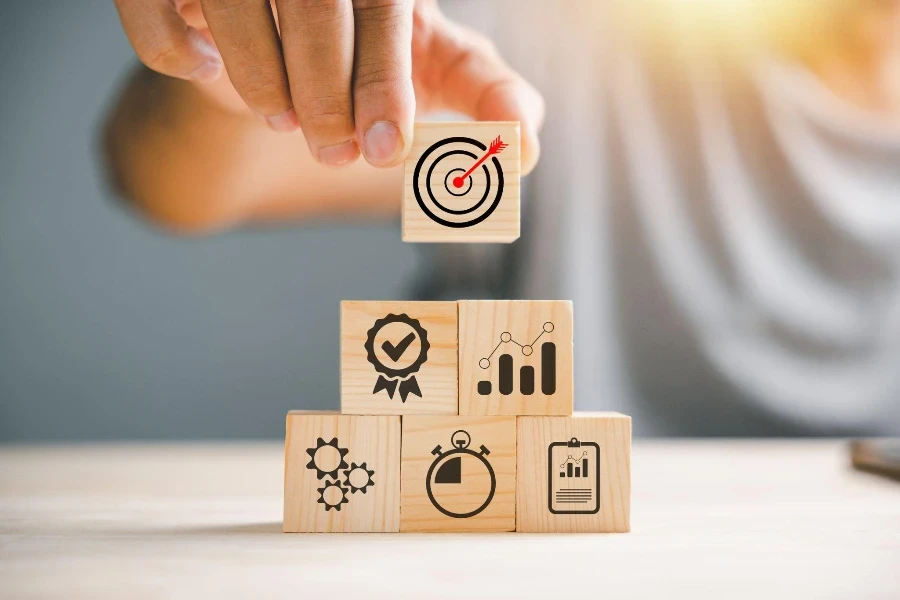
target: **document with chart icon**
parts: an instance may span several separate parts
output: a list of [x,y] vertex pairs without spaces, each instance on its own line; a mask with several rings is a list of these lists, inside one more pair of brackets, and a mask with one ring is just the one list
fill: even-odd
[[594,442],[583,442],[571,437],[569,441],[551,443],[548,449],[548,503],[550,512],[554,514],[593,514],[598,512],[600,507],[599,492],[600,481],[599,446]]

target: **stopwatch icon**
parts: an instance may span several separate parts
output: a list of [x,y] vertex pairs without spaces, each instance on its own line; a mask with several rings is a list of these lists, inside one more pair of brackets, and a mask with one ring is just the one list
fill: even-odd
[[[496,490],[496,478],[493,468],[486,457],[491,453],[484,445],[480,445],[480,453],[470,449],[471,437],[465,430],[457,430],[451,437],[452,449],[444,452],[439,444],[431,452],[436,456],[428,471],[426,479],[426,488],[428,496],[433,505],[442,513],[452,518],[468,518],[479,514],[490,504]],[[462,486],[464,491],[459,491]]]

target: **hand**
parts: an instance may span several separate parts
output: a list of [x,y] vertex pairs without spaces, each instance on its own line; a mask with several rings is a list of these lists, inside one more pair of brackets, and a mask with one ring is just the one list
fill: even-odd
[[151,69],[207,87],[226,71],[231,84],[246,106],[277,132],[302,131],[312,154],[322,164],[336,166],[352,163],[362,154],[373,166],[388,167],[402,162],[409,150],[417,100],[420,110],[454,110],[478,120],[515,120],[521,123],[523,173],[530,172],[538,158],[537,132],[543,120],[543,101],[535,89],[507,66],[487,39],[447,20],[439,11],[435,0],[255,0],[115,0],[123,26],[139,58]]

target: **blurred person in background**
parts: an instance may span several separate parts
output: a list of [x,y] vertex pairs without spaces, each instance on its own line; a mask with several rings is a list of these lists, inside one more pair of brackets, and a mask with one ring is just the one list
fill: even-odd
[[150,220],[177,231],[199,235],[243,224],[339,216],[396,217],[401,202],[402,168],[416,115],[450,111],[481,120],[519,120],[522,128],[524,184],[522,237],[515,244],[423,246],[431,263],[416,292],[420,298],[572,298],[576,308],[576,409],[616,409],[632,414],[637,435],[838,435],[900,432],[900,0],[690,0],[522,2],[507,1],[305,2],[273,2],[221,0],[117,0],[124,30],[147,67],[136,70],[113,106],[105,130],[105,153],[111,178],[120,195]]

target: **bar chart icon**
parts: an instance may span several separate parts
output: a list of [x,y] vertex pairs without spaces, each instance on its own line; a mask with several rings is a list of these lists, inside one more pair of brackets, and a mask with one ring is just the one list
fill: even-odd
[[587,478],[590,462],[586,449],[578,458],[569,455],[564,463],[560,467],[559,477],[578,478]]
[[548,508],[552,514],[596,514],[600,507],[600,446],[595,442],[583,442],[574,437],[566,441],[551,443],[548,448]]
[[[555,394],[557,385],[557,359],[556,344],[551,341],[545,341],[540,344],[539,374],[536,374],[535,365],[521,365],[518,370],[518,383],[519,393],[525,396],[534,395],[536,391],[537,377],[539,377],[541,394],[548,396]],[[509,332],[503,332],[498,343],[489,355],[479,360],[479,367],[484,370],[490,369],[493,357],[501,347],[510,344],[518,347],[521,356],[528,357],[532,355],[542,336],[553,332],[554,324],[548,321],[544,323],[540,334],[529,344],[522,344],[513,339]],[[497,359],[497,391],[502,395],[507,396],[515,392],[515,364],[513,352],[503,352]],[[493,391],[493,384],[489,377],[477,383],[477,393],[482,396],[489,396]]]

